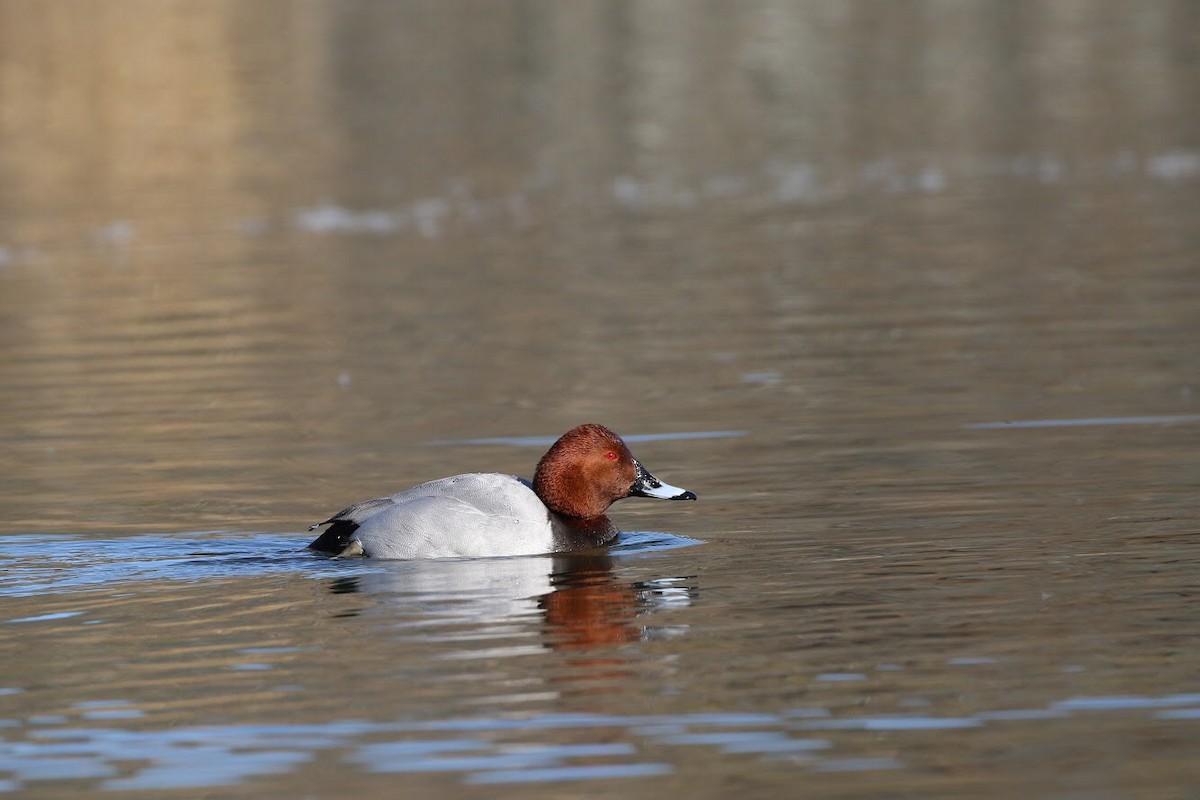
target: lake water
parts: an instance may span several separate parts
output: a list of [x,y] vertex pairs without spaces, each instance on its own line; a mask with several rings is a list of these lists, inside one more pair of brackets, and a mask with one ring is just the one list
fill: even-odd
[[[616,3],[0,2],[0,793],[24,797],[889,797],[1200,798],[1200,18],[1190,2],[748,2],[720,7],[663,0]],[[548,439],[588,420],[613,426],[657,476],[698,493],[697,504],[623,500],[611,515],[627,534],[608,552],[528,558],[413,562],[326,559],[304,551],[308,526],[349,503],[466,470],[530,474]]]

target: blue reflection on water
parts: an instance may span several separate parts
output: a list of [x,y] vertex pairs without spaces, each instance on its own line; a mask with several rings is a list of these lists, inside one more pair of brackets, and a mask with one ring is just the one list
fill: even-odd
[[[826,708],[798,708],[778,714],[729,712],[633,716],[592,713],[543,714],[526,717],[484,717],[418,721],[375,722],[351,719],[318,724],[218,725],[152,730],[48,727],[33,717],[24,720],[25,740],[0,742],[0,772],[12,776],[0,783],[0,792],[19,791],[29,783],[67,779],[92,780],[105,790],[160,790],[227,785],[287,770],[312,760],[319,750],[346,749],[345,759],[365,770],[381,773],[461,773],[463,782],[475,784],[528,783],[644,777],[670,774],[672,764],[643,758],[648,747],[661,759],[664,748],[711,747],[728,754],[753,754],[765,759],[785,758],[818,771],[866,771],[904,768],[905,763],[893,758],[843,752],[848,741],[812,737],[814,731],[917,733],[933,730],[1014,724],[1070,715],[1155,710],[1157,717],[1184,720],[1200,718],[1200,693],[1158,696],[1098,696],[1069,698],[1042,709],[999,710],[961,718],[893,715],[833,718]],[[120,710],[127,701],[115,700],[80,704],[79,710]],[[551,731],[573,731],[571,743],[538,740]]]
[[[0,596],[27,596],[85,590],[118,583],[157,580],[197,581],[296,572],[311,578],[346,578],[395,570],[400,562],[384,562],[361,559],[331,560],[305,550],[306,539],[274,535],[220,531],[154,535],[140,535],[107,539],[59,535],[0,536],[0,557],[6,564],[0,575]],[[657,532],[625,532],[607,552],[625,558],[699,544],[699,540]],[[70,610],[6,620],[11,623],[30,623],[65,619],[85,612]],[[440,559],[436,568],[431,561],[402,563],[431,565],[427,569],[455,570],[454,564],[468,564],[482,559]],[[528,557],[545,573],[551,570],[549,557]]]
[[655,776],[668,774],[674,770],[671,765],[663,763],[642,763],[638,764],[614,764],[520,769],[490,772],[481,772],[467,777],[467,783],[482,784],[517,783],[524,782],[554,782]]
[[0,557],[6,560],[4,573],[0,574],[0,596],[26,596],[85,589],[127,581],[164,580],[199,580],[311,569],[314,559],[300,550],[303,544],[292,538],[251,534],[216,533],[227,538],[213,538],[211,534],[202,532],[178,535],[143,535],[106,539],[66,536],[0,536]]
[[[611,729],[642,730],[636,737],[657,745],[714,745],[729,753],[794,754],[826,749],[826,740],[793,739],[780,727],[786,720],[773,715],[712,714],[632,717],[597,714],[554,714],[524,719],[487,718],[385,723],[343,719],[323,725],[299,724],[207,726],[149,731],[129,731],[112,728],[48,729],[30,725],[27,741],[0,744],[0,770],[15,777],[6,790],[15,790],[27,783],[68,778],[99,780],[99,787],[108,790],[160,790],[236,784],[253,777],[282,772],[312,759],[318,750],[351,747],[347,760],[375,773],[463,773],[467,783],[550,782],[655,776],[673,772],[671,764],[641,760],[639,743],[632,741],[552,743],[523,740],[494,741],[477,733],[520,737],[523,733],[559,729]],[[776,726],[777,730],[741,731],[745,725]],[[612,734],[597,731],[597,738],[608,739]],[[392,741],[376,741],[388,735],[400,737]]]

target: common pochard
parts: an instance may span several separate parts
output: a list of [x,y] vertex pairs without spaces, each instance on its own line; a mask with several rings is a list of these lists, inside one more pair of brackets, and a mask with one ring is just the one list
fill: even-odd
[[538,462],[532,484],[511,474],[473,473],[434,480],[399,493],[354,504],[308,530],[330,525],[308,548],[343,556],[356,555],[394,559],[530,555],[598,547],[612,542],[619,532],[605,513],[613,501],[632,496],[677,500],[696,500],[695,493],[659,481],[641,465],[618,435],[602,425],[585,423],[564,433]]

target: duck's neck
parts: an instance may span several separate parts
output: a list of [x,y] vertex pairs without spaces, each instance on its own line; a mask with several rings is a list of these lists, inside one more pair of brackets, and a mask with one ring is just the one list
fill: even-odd
[[612,543],[619,534],[619,530],[605,514],[587,518],[572,517],[550,511],[550,517],[554,540],[554,551],[558,552],[593,549]]

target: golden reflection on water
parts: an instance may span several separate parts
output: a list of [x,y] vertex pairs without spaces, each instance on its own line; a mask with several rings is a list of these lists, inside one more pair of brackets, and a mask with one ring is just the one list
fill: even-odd
[[[453,4],[115,1],[68,5],[0,0],[0,493],[4,605],[0,683],[0,792],[87,787],[391,794],[403,763],[407,785],[453,797],[463,782],[517,781],[523,796],[618,784],[635,797],[670,785],[697,797],[807,789],[813,795],[1136,796],[1194,785],[1195,516],[1200,150],[1200,28],[1188,2],[746,2],[712,13],[683,2]],[[693,508],[622,502],[613,517],[624,529],[693,535],[702,545],[524,566],[368,566],[308,558],[300,531],[333,503],[472,469],[530,473],[540,449],[472,440],[551,436],[590,420],[650,436],[638,455],[702,496]],[[980,422],[1164,417],[1158,424],[979,428]],[[703,431],[746,431],[730,438],[661,438]],[[51,746],[76,736],[71,758]]]

